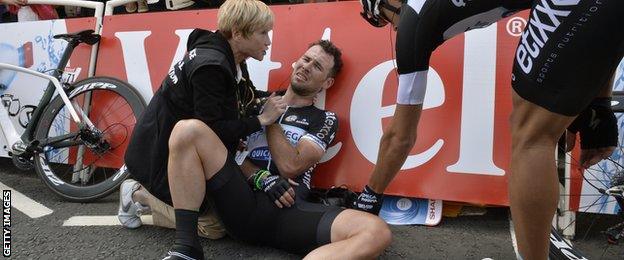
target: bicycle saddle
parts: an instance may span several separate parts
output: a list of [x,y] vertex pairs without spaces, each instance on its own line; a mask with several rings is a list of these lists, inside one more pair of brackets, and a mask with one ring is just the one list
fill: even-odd
[[94,30],[84,30],[75,33],[61,34],[54,35],[53,38],[58,39],[63,39],[69,42],[76,41],[78,41],[78,43],[85,43],[91,45],[95,44],[95,43],[99,42],[101,36],[97,34],[94,34]]

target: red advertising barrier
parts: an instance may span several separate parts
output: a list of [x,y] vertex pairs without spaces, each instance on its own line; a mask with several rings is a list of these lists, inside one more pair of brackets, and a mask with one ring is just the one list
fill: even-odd
[[[390,194],[486,204],[507,205],[507,177],[510,158],[510,137],[508,119],[511,110],[510,77],[514,51],[526,17],[524,13],[501,21],[495,25],[456,37],[438,48],[432,57],[425,108],[422,114],[417,143],[400,172],[386,191]],[[263,62],[249,61],[252,78],[258,88],[274,90],[287,87],[291,64],[306,50],[309,43],[322,38],[330,39],[343,50],[344,70],[338,77],[335,85],[327,91],[326,96],[319,98],[326,108],[338,113],[340,126],[334,146],[330,150],[330,158],[317,169],[314,184],[324,187],[345,184],[358,191],[367,183],[376,159],[379,140],[385,127],[391,122],[395,106],[397,83],[393,60],[395,34],[390,27],[373,28],[360,17],[360,4],[356,2],[338,2],[336,3],[271,6],[276,16],[270,49]],[[172,64],[181,58],[186,48],[186,39],[193,28],[216,29],[216,10],[202,10],[113,16],[105,17],[97,64],[96,75],[108,75],[129,81],[148,99],[159,86]]]

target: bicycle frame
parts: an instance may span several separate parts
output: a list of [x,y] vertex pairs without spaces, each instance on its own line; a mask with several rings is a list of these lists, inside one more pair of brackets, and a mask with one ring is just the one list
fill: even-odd
[[[68,97],[58,79],[52,76],[35,71],[16,66],[10,64],[0,63],[0,69],[7,69],[29,74],[32,75],[49,80],[53,88],[52,90],[56,90],[57,91],[68,108],[72,119],[77,123],[82,122],[77,113],[71,104]],[[9,140],[9,145],[13,145],[16,141],[30,141],[34,127],[33,124],[29,124],[24,134],[20,137],[18,136],[14,126],[8,117],[8,112],[4,106],[0,106],[0,126],[6,137],[12,139]],[[54,92],[48,89],[44,94],[44,98],[40,101],[39,105],[33,114],[31,121],[38,121],[43,109],[49,102],[53,93]],[[50,97],[46,99],[45,97],[48,93]],[[6,126],[10,124],[10,128]]]
[[[68,109],[73,121],[79,125],[82,121],[68,97],[58,78],[61,74],[62,69],[65,67],[74,48],[78,44],[70,42],[67,47],[61,59],[57,68],[53,73],[53,75],[49,75],[36,71],[5,63],[0,63],[0,69],[6,69],[28,74],[38,77],[46,79],[50,82],[47,87],[37,107],[34,112],[30,122],[38,122],[45,108],[50,102],[55,91],[58,93]],[[15,127],[8,115],[8,112],[4,106],[0,106],[0,128],[3,132],[8,145],[7,150],[13,152],[18,144],[27,145],[33,138],[33,134],[37,124],[29,123],[23,134],[19,136]],[[87,124],[92,126],[91,122],[86,121]]]

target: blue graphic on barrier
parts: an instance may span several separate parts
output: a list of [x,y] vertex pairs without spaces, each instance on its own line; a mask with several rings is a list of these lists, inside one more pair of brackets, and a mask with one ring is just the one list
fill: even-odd
[[40,35],[35,38],[35,44],[41,48],[46,54],[47,52],[48,59],[43,61],[38,64],[36,70],[40,72],[45,72],[58,66],[66,45],[66,41],[58,40],[53,39],[54,33],[52,30],[53,26],[53,23],[47,35]]
[[[0,62],[22,67],[27,68],[33,65],[33,57],[32,42],[27,42],[17,48],[7,43],[0,43]],[[0,89],[4,90],[8,88],[13,81],[15,77],[17,71],[9,70],[0,70]]]
[[[31,68],[40,72],[46,73],[57,67],[68,42],[60,40],[56,40],[52,37],[55,35],[54,30],[56,21],[46,21],[50,28],[45,32],[29,39],[17,39],[19,42],[15,42],[16,39],[10,39],[13,41],[6,41],[0,40],[0,62],[14,65],[26,68]],[[9,88],[14,81],[17,72],[10,70],[0,70],[0,92]]]
[[55,33],[53,31],[54,25],[54,21],[53,21],[47,34],[48,35],[40,35],[35,37],[34,41],[36,46],[40,47],[43,52],[47,54],[47,59],[41,61],[36,65],[36,70],[44,73],[56,68],[59,63],[63,53],[67,45],[67,42],[62,40],[55,40],[53,37]]
[[426,223],[429,199],[404,198],[391,196],[385,196],[379,216],[389,224],[396,225],[403,225],[424,224]]
[[619,74],[619,77],[615,79],[613,89],[619,91],[624,90],[624,59],[619,65],[617,69],[616,74],[620,73]]

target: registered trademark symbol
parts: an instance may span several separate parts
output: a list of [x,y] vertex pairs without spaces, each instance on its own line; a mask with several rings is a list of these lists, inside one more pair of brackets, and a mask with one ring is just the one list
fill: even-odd
[[517,37],[521,35],[527,23],[527,22],[524,18],[516,16],[509,19],[506,25],[507,32],[511,35]]

